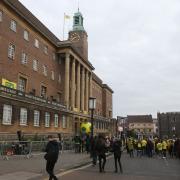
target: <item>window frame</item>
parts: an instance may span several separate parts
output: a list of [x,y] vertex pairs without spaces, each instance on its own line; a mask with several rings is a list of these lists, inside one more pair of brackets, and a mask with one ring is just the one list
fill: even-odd
[[8,47],[8,58],[12,60],[16,59],[15,58],[15,54],[16,46],[14,44],[10,43]]
[[29,31],[25,30],[24,31],[23,35],[24,39],[24,40],[29,41]]
[[48,54],[48,46],[46,45],[44,45],[44,53],[47,54]]
[[32,67],[34,71],[38,71],[38,60],[34,59],[33,58],[33,62],[32,66],[34,67]]
[[51,71],[51,80],[55,80],[55,72],[53,71]]
[[[42,98],[46,98],[47,94],[47,87],[43,85],[41,85],[41,88],[40,95]],[[46,93],[42,93],[44,88],[45,92]]]
[[62,128],[65,129],[67,128],[67,120],[65,115],[62,115]]
[[[11,125],[12,123],[12,105],[6,104],[4,104],[3,107],[3,113],[2,124],[5,125]],[[11,112],[10,113],[10,114],[7,113]]]
[[33,124],[34,127],[39,127],[40,125],[40,111],[36,110],[34,110]]
[[4,11],[0,10],[0,22],[4,21],[3,20],[3,12]]
[[20,110],[20,125],[23,126],[27,126],[27,117],[28,113],[27,108],[25,108],[21,107]]
[[26,65],[28,62],[28,57],[27,53],[23,52],[22,51],[21,58],[21,64]]
[[59,127],[59,115],[58,114],[54,114],[54,127],[57,128]]
[[[19,76],[18,81],[18,90],[22,92],[26,92],[27,84],[27,78],[23,77],[24,76]],[[23,81],[25,82],[25,86],[22,85],[24,84],[20,84],[20,82],[24,82]],[[24,80],[25,80],[25,81],[24,81]]]
[[34,46],[39,49],[39,40],[35,38],[34,41]]
[[45,112],[45,127],[50,127],[50,113],[49,112]]
[[16,21],[12,19],[10,22],[10,28],[13,32],[17,32],[17,22]]
[[45,65],[43,65],[43,75],[46,76],[47,76],[47,66]]

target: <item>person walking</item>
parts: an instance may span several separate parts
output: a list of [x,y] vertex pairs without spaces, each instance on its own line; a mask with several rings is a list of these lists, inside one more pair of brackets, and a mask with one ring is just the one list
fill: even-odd
[[122,173],[123,173],[122,165],[120,159],[121,159],[122,149],[122,144],[121,140],[117,139],[115,139],[113,143],[112,148],[114,155],[115,169],[115,171],[113,172],[117,173],[118,171],[117,162],[118,162],[121,174]]
[[49,176],[49,180],[58,180],[58,179],[54,174],[54,168],[56,163],[58,159],[59,153],[59,145],[57,141],[56,141],[52,135],[49,135],[48,138],[49,141],[46,147],[45,151],[46,153],[44,157],[46,160],[46,171],[48,172]]
[[104,170],[106,162],[106,156],[105,152],[106,153],[105,138],[101,135],[99,135],[97,140],[95,149],[97,153],[99,161],[99,172],[102,173],[100,172],[105,172]]

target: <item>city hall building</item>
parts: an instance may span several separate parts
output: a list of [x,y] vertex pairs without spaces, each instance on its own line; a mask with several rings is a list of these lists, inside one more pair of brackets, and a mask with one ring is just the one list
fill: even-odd
[[90,121],[91,112],[89,110],[89,97],[96,97],[96,108],[94,112],[94,132],[107,134],[111,131],[112,107],[112,98],[113,90],[106,84],[93,72],[94,68],[88,58],[88,36],[83,26],[83,16],[79,11],[73,15],[73,29],[69,33],[68,40],[64,41],[60,40],[45,26],[25,7],[17,0],[1,0],[0,3],[0,137],[11,138],[20,130],[27,136],[37,134],[42,135],[46,135],[50,133],[60,133],[66,136],[80,135],[80,125],[84,122]]

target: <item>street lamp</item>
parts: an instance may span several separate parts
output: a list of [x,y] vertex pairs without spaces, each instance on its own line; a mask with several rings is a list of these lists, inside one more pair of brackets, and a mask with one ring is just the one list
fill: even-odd
[[94,131],[93,133],[94,129],[94,118],[93,120],[94,111],[96,107],[96,98],[92,97],[89,97],[89,109],[91,112],[91,137],[93,137]]

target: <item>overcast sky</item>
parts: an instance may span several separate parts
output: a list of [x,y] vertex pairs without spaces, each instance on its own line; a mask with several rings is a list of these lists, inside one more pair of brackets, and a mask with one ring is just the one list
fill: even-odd
[[[162,112],[173,111],[180,111],[180,23],[179,19],[180,15],[180,0],[79,0],[79,4],[80,10],[84,17],[84,27],[88,34],[89,52],[89,60],[95,68],[95,72],[102,80],[112,88],[114,92],[113,97],[113,117],[120,116],[143,114],[152,114],[155,118],[158,111]],[[30,11],[54,33],[58,38],[62,40],[63,35],[63,15],[65,13],[71,16],[78,10],[78,0],[20,0]],[[67,32],[72,28],[72,18],[66,22],[65,30],[67,38]]]

